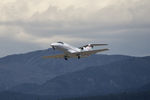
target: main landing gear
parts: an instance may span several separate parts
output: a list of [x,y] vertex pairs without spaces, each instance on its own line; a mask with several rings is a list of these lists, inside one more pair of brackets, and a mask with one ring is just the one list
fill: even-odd
[[64,59],[67,60],[68,60],[67,56],[64,56]]
[[77,54],[77,58],[80,59],[81,58],[80,54]]
[[82,57],[78,56],[78,60],[79,59]]
[[[68,60],[68,56],[64,56],[64,59],[67,60]],[[82,57],[78,54],[77,57],[79,59]]]

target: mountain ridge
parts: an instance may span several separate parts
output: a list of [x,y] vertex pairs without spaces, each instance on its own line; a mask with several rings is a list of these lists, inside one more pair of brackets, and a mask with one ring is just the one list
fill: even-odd
[[69,59],[67,62],[63,59],[43,59],[42,56],[49,55],[57,54],[62,52],[54,51],[51,48],[46,50],[40,50],[27,53],[23,54],[11,55],[1,58],[0,59],[0,91],[9,91],[19,93],[34,95],[50,95],[53,97],[57,97],[57,96],[61,97],[84,96],[88,95],[91,96],[96,95],[100,95],[115,94],[125,92],[139,91],[138,88],[143,87],[143,90],[145,85],[150,83],[150,56],[142,57],[138,57],[119,55],[93,55],[87,58],[81,58],[80,60],[76,59]]
[[0,87],[7,89],[11,88],[20,84],[29,83],[43,84],[46,80],[49,80],[57,76],[70,72],[72,72],[83,69],[87,67],[89,67],[93,65],[102,65],[108,63],[117,61],[130,58],[129,56],[125,56],[117,55],[118,56],[112,55],[94,55],[87,58],[81,58],[80,60],[76,59],[70,59],[67,61],[66,61],[63,59],[43,59],[42,56],[51,55],[59,53],[61,53],[62,52],[51,50],[53,49],[48,49],[44,50],[40,50],[27,53],[23,54],[11,55],[1,58],[0,59],[0,72],[1,70],[0,77]]
[[[135,90],[136,90],[140,87],[141,87],[150,82],[150,81],[147,80],[150,80],[150,75],[149,73],[150,69],[149,67],[150,63],[149,61],[150,57],[136,58],[132,58],[121,61],[114,62],[107,64],[99,66],[94,66],[88,67],[84,69],[78,71],[72,72],[67,73],[56,77],[52,79],[47,81],[43,84],[38,86],[39,87],[34,89],[36,90],[30,90],[30,89],[26,92],[33,94],[47,95],[66,96],[76,96],[91,95],[102,94],[100,95],[115,93],[125,92],[129,92]],[[146,58],[146,63],[145,61]],[[136,66],[134,65],[137,64]],[[144,67],[143,65],[144,63]]]

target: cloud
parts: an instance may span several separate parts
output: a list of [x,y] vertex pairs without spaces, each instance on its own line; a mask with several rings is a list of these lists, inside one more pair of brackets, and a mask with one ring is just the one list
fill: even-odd
[[[82,44],[87,43],[86,41],[91,42],[107,42],[114,45],[110,48],[115,48],[115,46],[120,49],[112,52],[120,52],[124,47],[120,45],[126,41],[126,45],[130,44],[133,45],[140,40],[139,39],[135,39],[134,43],[127,43],[126,40],[132,42],[132,38],[137,37],[141,34],[145,37],[150,35],[146,34],[149,33],[150,23],[150,15],[149,11],[150,7],[150,1],[148,0],[93,0],[95,1],[87,0],[29,0],[31,1],[23,0],[1,0],[0,7],[0,39],[4,38],[13,41],[17,41],[23,44],[33,44],[40,48],[45,48],[52,42],[56,42],[56,40],[63,41],[71,43],[80,44],[82,41]],[[147,38],[142,40],[140,41],[149,41]],[[147,47],[141,44],[142,49]],[[15,45],[17,45],[17,42],[13,43]],[[128,55],[128,49],[126,53]],[[149,53],[148,51],[145,52]]]

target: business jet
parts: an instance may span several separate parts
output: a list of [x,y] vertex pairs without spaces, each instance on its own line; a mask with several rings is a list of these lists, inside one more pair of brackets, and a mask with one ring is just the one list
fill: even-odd
[[58,42],[56,43],[52,43],[51,46],[53,49],[54,50],[58,49],[59,50],[63,51],[65,53],[63,54],[53,55],[49,56],[45,56],[42,58],[65,58],[63,59],[68,60],[68,58],[76,58],[80,59],[82,57],[87,57],[93,54],[97,54],[95,53],[106,51],[110,49],[105,48],[107,49],[92,50],[94,47],[95,46],[103,46],[108,44],[90,44],[77,48],[66,43],[62,42]]

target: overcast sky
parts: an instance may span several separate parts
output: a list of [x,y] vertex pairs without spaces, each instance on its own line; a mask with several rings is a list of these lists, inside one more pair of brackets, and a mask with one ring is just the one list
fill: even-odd
[[36,50],[49,48],[50,43],[59,41],[63,41],[76,46],[81,46],[90,43],[106,43],[110,44],[107,46],[111,50],[104,53],[109,54],[120,54],[138,56],[145,56],[150,55],[150,0],[0,0],[0,57],[6,56],[6,55],[23,53]]

